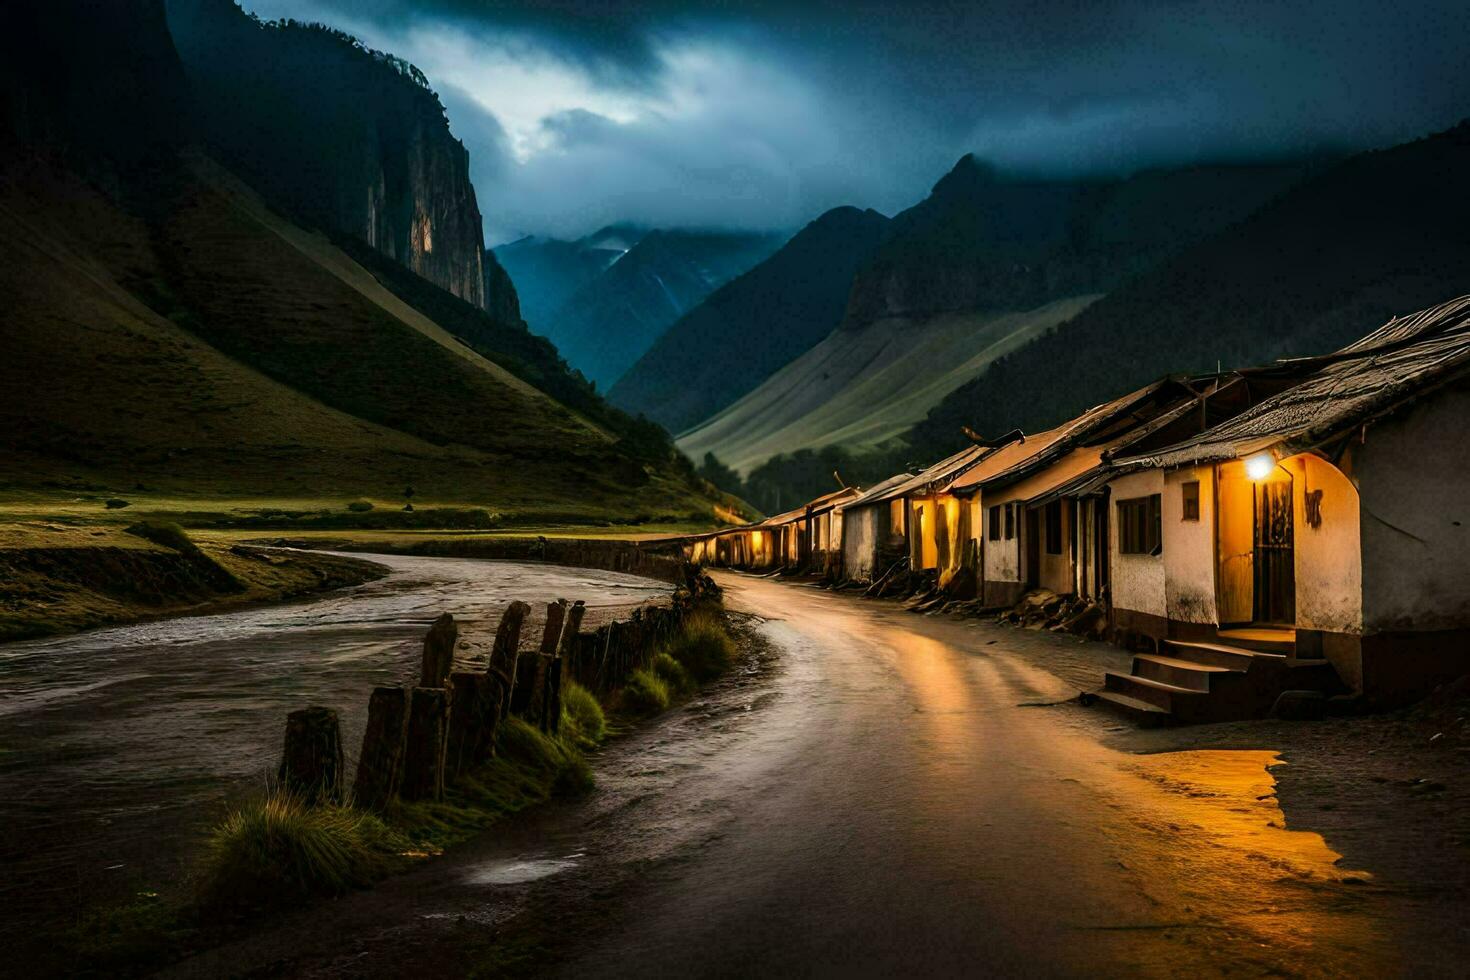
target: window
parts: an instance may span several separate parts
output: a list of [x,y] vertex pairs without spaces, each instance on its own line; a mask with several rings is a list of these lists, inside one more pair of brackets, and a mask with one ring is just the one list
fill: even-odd
[[1119,549],[1122,554],[1157,555],[1162,552],[1161,535],[1161,495],[1154,494],[1150,496],[1120,500],[1117,504]]
[[1190,481],[1181,484],[1182,498],[1182,519],[1186,521],[1200,521],[1200,481]]
[[1001,539],[1001,505],[995,505],[988,508],[988,539],[994,541]]
[[1013,504],[1008,503],[1004,505],[1004,538],[1009,541],[1015,537],[1015,513]]
[[1058,555],[1062,554],[1062,509],[1060,500],[1054,500],[1045,505],[1045,549],[1047,554]]

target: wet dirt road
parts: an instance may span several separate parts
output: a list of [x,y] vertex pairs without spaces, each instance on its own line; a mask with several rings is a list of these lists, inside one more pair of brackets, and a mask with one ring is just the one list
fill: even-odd
[[775,581],[721,574],[730,609],[748,613],[773,655],[711,689],[702,699],[605,748],[594,761],[599,788],[582,803],[545,807],[418,871],[277,929],[180,965],[178,975],[263,971],[315,976],[393,975],[406,970],[576,976],[1219,975],[1392,975],[1438,965],[1434,950],[1404,949],[1371,874],[1339,866],[1328,841],[1287,827],[1273,794],[1273,752],[1195,751],[1143,756],[1106,747],[1121,729],[1112,717],[1062,702],[1076,690],[1007,649],[1026,637],[1009,629],[915,617],[894,607]]
[[39,921],[53,923],[87,905],[159,886],[192,857],[199,835],[221,816],[230,798],[262,787],[278,761],[285,713],[313,702],[338,708],[348,755],[356,754],[371,687],[416,677],[421,639],[427,623],[444,610],[455,614],[471,638],[487,639],[505,606],[516,598],[536,605],[560,597],[587,600],[591,623],[605,607],[625,607],[669,591],[656,582],[617,573],[502,561],[364,555],[393,571],[377,581],[302,601],[216,615],[170,619],[0,647],[0,903],[0,937],[12,937]]

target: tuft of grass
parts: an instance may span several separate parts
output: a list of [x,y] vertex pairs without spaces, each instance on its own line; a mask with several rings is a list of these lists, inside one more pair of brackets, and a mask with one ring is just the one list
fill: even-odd
[[297,797],[278,790],[235,811],[212,833],[202,875],[201,895],[205,905],[229,905],[249,908],[287,904],[317,895],[336,895],[371,884],[392,870],[409,843],[376,816],[346,806],[310,806]]
[[597,698],[583,686],[568,678],[563,681],[561,696],[562,710],[561,728],[566,737],[575,744],[585,747],[591,747],[601,743],[607,733],[607,723],[605,714]]
[[667,652],[660,652],[653,659],[650,668],[655,675],[664,681],[671,692],[678,693],[688,690],[691,686],[691,681],[688,673],[682,665]]
[[347,503],[347,510],[354,513],[364,513],[372,511],[374,507],[373,503],[365,499],[359,499]]
[[632,672],[621,693],[622,705],[632,713],[645,716],[659,713],[667,709],[670,703],[670,691],[666,682],[650,670],[640,669]]
[[120,905],[87,911],[70,933],[74,954],[86,973],[100,975],[135,975],[156,964],[162,952],[179,947],[194,937],[198,931],[177,906],[163,900],[156,892],[142,891],[131,901]]
[[676,636],[669,642],[666,652],[683,667],[696,683],[703,684],[715,679],[729,669],[736,656],[736,647],[721,615],[715,610],[704,609],[693,613]]
[[414,842],[419,850],[441,849],[473,836],[502,817],[551,798],[575,795],[592,788],[590,768],[575,745],[563,737],[549,737],[519,718],[512,717],[502,722],[497,731],[496,756],[487,763],[446,788],[445,800],[436,802],[395,803],[386,815],[391,825]]
[[105,509],[121,509],[129,507],[131,502],[120,498],[110,498],[105,501]]

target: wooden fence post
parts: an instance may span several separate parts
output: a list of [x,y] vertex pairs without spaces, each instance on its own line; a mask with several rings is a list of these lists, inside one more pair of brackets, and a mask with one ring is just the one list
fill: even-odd
[[376,687],[370,697],[367,719],[354,787],[354,801],[357,805],[374,810],[383,810],[398,793],[403,773],[404,742],[408,712],[408,697],[404,687]]
[[540,721],[543,704],[543,693],[548,663],[554,656],[561,634],[567,610],[567,600],[559,599],[548,604],[543,634],[537,653],[529,658],[522,657],[518,667],[518,673],[512,699],[511,712],[523,717],[533,723]]
[[344,764],[338,717],[335,711],[321,706],[311,706],[288,714],[281,762],[278,771],[278,780],[284,789],[312,803],[341,801]]
[[561,714],[563,680],[571,666],[569,662],[575,654],[581,624],[586,611],[585,603],[579,599],[566,612],[565,621],[553,654],[547,665],[547,672],[541,695],[540,726],[543,731],[554,735],[559,733]]
[[507,608],[498,625],[493,647],[489,658],[488,671],[500,688],[497,700],[499,717],[504,717],[509,711],[516,675],[520,635],[525,616],[530,610],[529,604],[514,600]]
[[424,639],[420,687],[439,688],[444,687],[453,666],[455,648],[458,636],[458,628],[453,616],[447,612],[442,614],[433,622]]
[[448,692],[443,688],[416,687],[412,692],[407,732],[401,796],[408,801],[442,799],[444,783],[444,769],[449,708]]
[[477,671],[456,671],[451,674],[449,731],[446,756],[446,775],[452,778],[469,772],[493,756],[495,730],[499,720],[499,691],[495,681],[489,674]]

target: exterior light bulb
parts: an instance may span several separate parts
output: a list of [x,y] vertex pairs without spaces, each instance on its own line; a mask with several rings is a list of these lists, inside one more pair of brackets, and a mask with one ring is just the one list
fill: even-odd
[[1246,460],[1246,474],[1252,481],[1260,481],[1266,479],[1274,469],[1276,464],[1274,457],[1267,453],[1260,453]]

